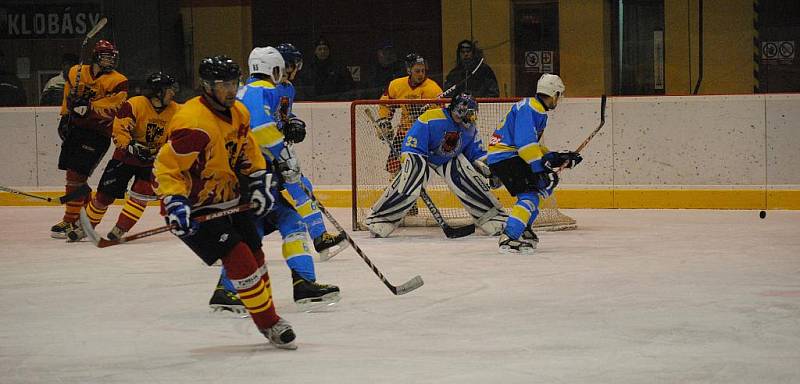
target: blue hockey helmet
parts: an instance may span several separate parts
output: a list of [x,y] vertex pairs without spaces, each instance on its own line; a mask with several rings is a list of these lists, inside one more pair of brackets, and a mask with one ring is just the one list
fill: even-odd
[[474,97],[469,92],[463,92],[453,97],[448,107],[449,110],[452,116],[456,116],[466,124],[473,124],[477,119],[478,104]]

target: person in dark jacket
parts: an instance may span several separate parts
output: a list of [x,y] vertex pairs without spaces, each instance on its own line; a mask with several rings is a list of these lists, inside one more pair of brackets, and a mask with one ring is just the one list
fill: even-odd
[[445,81],[444,88],[446,91],[445,97],[450,97],[465,92],[471,93],[475,97],[499,97],[499,90],[497,80],[493,71],[485,61],[477,69],[474,74],[470,75],[480,62],[483,55],[482,50],[478,48],[475,42],[468,40],[462,40],[458,45],[456,53],[456,65],[448,74]]
[[306,68],[299,73],[296,87],[298,100],[348,100],[352,98],[352,91],[354,87],[354,83],[351,75],[347,68],[335,62],[332,58],[329,42],[324,38],[319,38],[315,44],[314,56]]
[[407,75],[405,65],[402,61],[398,59],[396,49],[390,41],[385,41],[378,46],[376,52],[376,62],[371,71],[369,79],[368,86],[364,91],[363,97],[369,99],[378,99],[386,90],[390,82],[395,79]]

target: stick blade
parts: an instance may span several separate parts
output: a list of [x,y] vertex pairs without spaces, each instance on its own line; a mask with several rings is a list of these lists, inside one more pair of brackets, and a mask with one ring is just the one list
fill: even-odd
[[87,38],[91,38],[93,37],[105,26],[107,22],[107,18],[103,16],[87,34]]
[[401,285],[394,288],[392,292],[396,295],[402,295],[412,291],[424,285],[424,280],[418,275],[413,278],[407,282]]
[[470,224],[465,226],[460,227],[456,227],[444,226],[443,231],[447,238],[459,238],[469,236],[475,232],[475,224]]
[[85,207],[82,207],[80,211],[80,215],[79,217],[82,228],[91,242],[96,246],[100,247],[100,243],[101,239],[100,237],[94,229],[86,212]]

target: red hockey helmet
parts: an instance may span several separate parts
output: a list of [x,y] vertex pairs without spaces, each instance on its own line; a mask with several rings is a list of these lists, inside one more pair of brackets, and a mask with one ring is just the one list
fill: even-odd
[[93,50],[94,62],[99,65],[103,72],[109,72],[116,68],[118,55],[118,51],[112,43],[106,40],[99,40],[95,45]]

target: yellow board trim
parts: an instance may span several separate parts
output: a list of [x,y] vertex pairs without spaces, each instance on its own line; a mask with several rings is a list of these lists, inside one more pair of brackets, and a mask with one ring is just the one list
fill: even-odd
[[[600,209],[615,208],[638,209],[764,209],[765,205],[764,191],[757,189],[604,189],[559,189],[555,193],[559,208],[593,208]],[[766,209],[783,210],[800,210],[800,190],[768,190],[766,202]],[[315,190],[315,196],[327,207],[350,207],[352,200],[351,192],[347,190],[323,190]],[[57,204],[0,191],[0,206],[57,206]],[[459,207],[459,203],[454,199],[443,197],[450,194],[442,191],[428,190],[434,201],[441,208]],[[511,207],[515,200],[503,190],[497,195],[505,207]],[[55,198],[63,195],[63,191],[56,192],[52,191],[44,192],[30,192],[40,196]],[[376,199],[382,191],[362,191],[359,196],[374,195]],[[119,198],[115,204],[120,205],[125,201]],[[157,200],[147,205],[158,205]],[[366,202],[364,208],[368,208]]]

